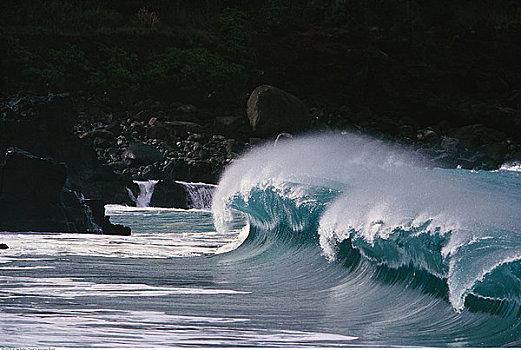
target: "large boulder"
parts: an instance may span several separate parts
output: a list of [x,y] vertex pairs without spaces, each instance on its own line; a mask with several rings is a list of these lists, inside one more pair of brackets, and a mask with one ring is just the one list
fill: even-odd
[[184,186],[174,181],[170,180],[161,180],[155,185],[153,194],[150,202],[150,206],[155,207],[173,208],[188,209],[189,207],[187,201],[187,194]]
[[122,157],[128,160],[137,165],[147,165],[163,161],[163,156],[159,150],[153,146],[141,143],[133,143],[123,152]]
[[310,117],[307,109],[303,102],[293,95],[275,87],[267,85],[263,85],[256,88],[251,94],[247,104],[247,114],[251,127],[255,134],[266,137],[276,135],[284,132],[288,132],[292,133],[301,131],[310,126]]
[[66,188],[67,168],[64,163],[56,162],[50,158],[41,158],[21,149],[13,147],[8,148],[0,166],[0,231],[24,232],[28,231],[41,232],[77,232],[100,233],[130,234],[131,233],[102,221],[95,222],[92,209],[84,202],[82,194]]

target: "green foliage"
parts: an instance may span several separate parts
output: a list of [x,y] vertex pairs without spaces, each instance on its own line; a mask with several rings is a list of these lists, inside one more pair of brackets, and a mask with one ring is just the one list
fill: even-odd
[[261,16],[263,17],[263,21],[268,28],[276,28],[288,22],[290,3],[292,2],[289,0],[268,0],[264,1],[264,5],[261,10]]
[[85,53],[75,46],[67,43],[64,48],[56,49],[50,49],[42,56],[28,50],[16,42],[12,48],[13,60],[20,64],[20,72],[22,76],[29,80],[37,83],[42,86],[57,89],[69,89],[81,86],[79,79],[85,78],[90,70],[89,64],[85,57]]
[[2,0],[3,4],[0,13],[0,20],[4,23],[11,25],[22,26],[37,26],[49,28],[53,31],[58,32],[85,32],[95,30],[104,27],[115,27],[122,24],[123,16],[119,13],[108,8],[101,1],[57,0],[44,0],[40,1],[28,0],[22,2],[11,0]]
[[86,86],[96,90],[108,90],[127,89],[133,91],[139,90],[139,75],[136,68],[138,59],[136,54],[128,52],[118,47],[108,47],[102,46],[100,49],[100,57],[95,69],[91,73]]
[[29,82],[41,84],[42,80],[41,73],[42,68],[41,61],[41,57],[36,53],[32,52],[21,45],[19,40],[4,34],[2,39],[7,43],[7,58],[11,65],[14,69],[10,70],[7,74],[16,78],[14,79],[21,79]]
[[42,18],[43,24],[53,28],[58,31],[88,31],[103,27],[112,27],[118,25],[121,20],[121,16],[114,12],[98,6],[94,7],[80,5],[71,1],[55,0],[50,3],[48,7],[44,9]]
[[249,53],[248,41],[249,37],[247,26],[247,15],[243,12],[234,8],[224,8],[218,19],[219,29],[225,43],[225,50],[229,57],[236,61],[246,59]]
[[[135,90],[156,89],[165,87],[184,90],[213,88],[234,83],[246,77],[254,78],[256,67],[256,52],[262,58],[258,43],[253,40],[271,32],[275,41],[292,31],[305,34],[319,31],[347,45],[376,47],[392,55],[394,50],[402,53],[403,57],[412,57],[416,51],[419,57],[436,57],[444,49],[447,56],[452,55],[455,39],[467,36],[473,40],[493,42],[507,52],[512,45],[517,45],[521,36],[521,0],[308,0],[225,0],[205,1],[183,0],[1,0],[0,5],[0,21],[10,35],[2,34],[8,48],[6,56],[9,63],[9,81],[34,84],[51,89],[69,89],[77,87],[98,90],[125,89]],[[112,47],[116,41],[122,48]],[[432,48],[438,48],[436,54],[432,54]]]
[[42,71],[41,80],[47,85],[65,88],[76,86],[78,85],[78,79],[84,79],[91,69],[88,61],[85,56],[84,52],[76,46],[69,43],[67,43],[64,48],[56,49],[48,49],[48,59],[46,67]]
[[172,89],[185,90],[189,90],[203,87],[208,88],[225,85],[237,78],[244,73],[244,67],[236,64],[229,64],[223,57],[204,48],[183,49],[175,48],[168,48],[163,53],[151,55],[149,69],[145,71],[144,76],[148,86],[152,88],[164,88],[168,87]]

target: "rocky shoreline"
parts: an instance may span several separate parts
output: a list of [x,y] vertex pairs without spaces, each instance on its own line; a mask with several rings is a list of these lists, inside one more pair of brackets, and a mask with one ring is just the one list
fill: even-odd
[[[128,229],[112,225],[102,211],[105,204],[114,203],[134,205],[128,194],[128,189],[137,197],[138,189],[133,180],[160,180],[157,193],[163,193],[160,203],[168,206],[168,196],[181,203],[183,199],[174,181],[217,183],[222,170],[242,153],[262,142],[302,132],[339,130],[368,135],[403,145],[423,159],[426,166],[489,170],[499,168],[503,163],[521,161],[521,142],[505,132],[503,125],[497,129],[474,120],[460,116],[451,123],[449,118],[430,126],[410,118],[390,118],[373,110],[312,104],[307,106],[296,97],[279,89],[264,85],[253,91],[248,100],[225,104],[208,102],[198,105],[150,100],[134,100],[120,96],[88,96],[81,93],[38,96],[23,92],[0,99],[0,153],[1,157],[0,196],[0,231],[43,231],[130,234]],[[481,108],[480,113],[489,113],[491,118],[506,115],[514,127],[519,120],[517,109]],[[32,223],[24,226],[20,215],[28,215],[27,208],[31,208]],[[18,190],[25,194],[26,202],[17,199]],[[37,208],[51,208],[52,214]]]

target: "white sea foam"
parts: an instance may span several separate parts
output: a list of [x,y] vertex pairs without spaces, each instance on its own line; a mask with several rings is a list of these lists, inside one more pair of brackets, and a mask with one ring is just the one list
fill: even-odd
[[144,212],[154,212],[158,213],[167,212],[210,212],[210,209],[200,208],[196,208],[184,209],[178,208],[156,207],[135,207],[117,204],[105,204],[106,215],[116,215],[120,213],[129,214],[134,213],[138,216]]
[[521,172],[521,162],[519,161],[515,161],[517,162],[512,162],[503,164],[500,168],[500,170],[511,171]]

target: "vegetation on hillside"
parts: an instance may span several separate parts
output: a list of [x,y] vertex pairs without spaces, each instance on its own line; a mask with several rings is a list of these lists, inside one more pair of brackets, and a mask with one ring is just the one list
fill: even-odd
[[[101,91],[124,89],[136,92],[209,90],[220,88],[243,88],[256,79],[268,68],[260,65],[259,41],[314,29],[329,40],[359,48],[374,48],[418,62],[432,64],[463,52],[454,53],[453,42],[462,38],[469,42],[487,42],[494,50],[493,57],[505,57],[514,63],[518,58],[518,43],[521,38],[521,0],[312,0],[308,1],[290,0],[93,0],[27,0],[23,1],[5,0],[0,3],[0,43],[6,49],[2,64],[4,86],[25,85],[51,91],[78,89]],[[476,55],[475,47],[465,47],[463,54]]]

